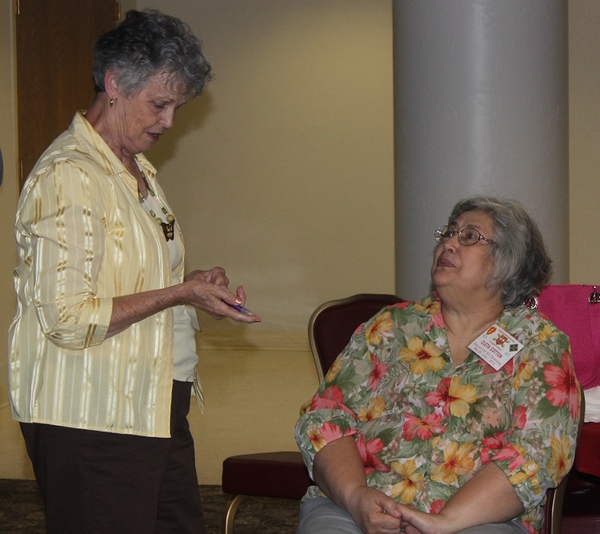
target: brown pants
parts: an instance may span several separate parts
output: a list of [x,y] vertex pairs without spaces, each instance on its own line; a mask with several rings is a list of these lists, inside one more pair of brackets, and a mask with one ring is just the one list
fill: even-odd
[[75,429],[57,426],[32,423],[20,424],[38,484],[46,505],[47,534],[152,534],[156,533],[205,534],[205,527],[195,466],[193,441],[187,419],[190,405],[191,383],[174,382],[171,421],[171,438],[152,438]]

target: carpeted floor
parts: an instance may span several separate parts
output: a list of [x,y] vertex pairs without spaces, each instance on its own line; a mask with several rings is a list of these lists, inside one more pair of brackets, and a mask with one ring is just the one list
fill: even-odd
[[[34,481],[0,479],[0,534],[45,534],[43,504]],[[249,497],[241,503],[236,515],[235,524],[235,534],[295,534],[298,518],[299,501],[255,498]],[[207,525],[207,534],[221,534],[223,516],[228,496],[223,493],[220,486],[200,486]]]

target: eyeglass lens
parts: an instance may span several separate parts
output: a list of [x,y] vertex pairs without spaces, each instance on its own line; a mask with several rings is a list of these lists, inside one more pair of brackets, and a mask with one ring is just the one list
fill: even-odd
[[466,228],[460,231],[454,228],[447,226],[442,226],[436,230],[434,234],[437,242],[442,243],[456,235],[458,235],[458,240],[462,245],[469,246],[476,244],[480,240],[482,239],[482,235],[476,230],[471,228]]

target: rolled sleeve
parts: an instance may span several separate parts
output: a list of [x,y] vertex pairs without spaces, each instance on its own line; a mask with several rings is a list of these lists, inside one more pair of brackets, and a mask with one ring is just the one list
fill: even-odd
[[55,164],[36,180],[35,184],[28,193],[30,199],[23,203],[19,220],[23,230],[22,235],[31,240],[33,297],[33,303],[43,334],[59,347],[78,350],[102,343],[106,336],[112,312],[112,298],[96,298],[98,273],[104,257],[105,239],[105,228],[102,211],[102,195],[93,187],[93,183],[79,167],[70,163],[60,162]]

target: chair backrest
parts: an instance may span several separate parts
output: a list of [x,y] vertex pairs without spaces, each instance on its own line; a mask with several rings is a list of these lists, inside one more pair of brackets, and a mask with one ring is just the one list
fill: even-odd
[[346,298],[327,302],[318,307],[311,315],[308,326],[309,341],[320,382],[337,357],[346,346],[357,327],[372,317],[385,306],[404,301],[402,299],[392,294],[359,294]]
[[[545,517],[544,525],[539,534],[562,534],[562,511],[564,496],[568,482],[569,474],[567,474],[556,488],[549,489],[546,493],[546,504],[544,505]],[[585,397],[581,388],[579,390],[580,412],[577,440],[579,441],[583,428],[585,409]]]

